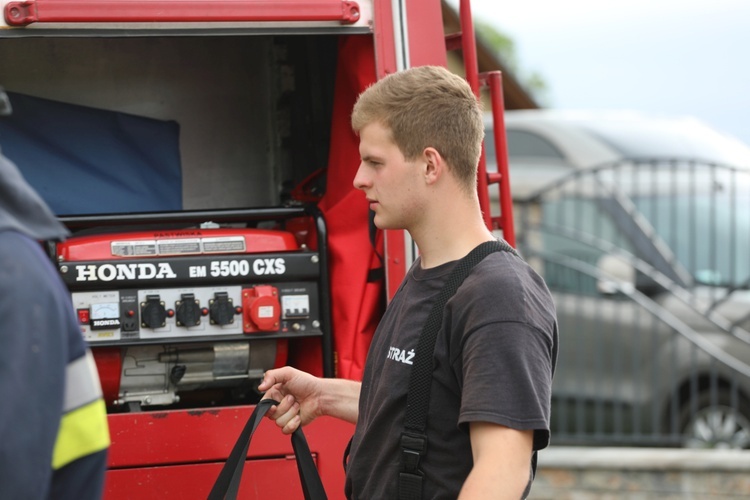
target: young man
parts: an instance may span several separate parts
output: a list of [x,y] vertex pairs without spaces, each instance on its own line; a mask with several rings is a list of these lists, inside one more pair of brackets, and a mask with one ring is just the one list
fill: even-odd
[[[387,76],[362,93],[354,108],[351,124],[360,137],[361,163],[353,185],[363,191],[380,229],[407,229],[421,252],[388,307],[371,343],[362,383],[337,379],[320,379],[289,367],[267,372],[259,388],[281,404],[268,412],[286,434],[324,414],[357,424],[347,468],[346,491],[349,498],[398,498],[401,452],[400,437],[403,429],[411,365],[399,357],[388,356],[393,347],[406,352],[414,351],[432,303],[458,260],[482,243],[495,239],[482,220],[476,189],[477,166],[484,132],[481,108],[466,81],[441,67],[419,67]],[[523,498],[530,487],[532,452],[548,445],[551,381],[556,359],[557,327],[553,303],[544,282],[520,257],[510,252],[494,252],[478,264],[447,303],[434,353],[426,454],[421,458],[422,498]]]

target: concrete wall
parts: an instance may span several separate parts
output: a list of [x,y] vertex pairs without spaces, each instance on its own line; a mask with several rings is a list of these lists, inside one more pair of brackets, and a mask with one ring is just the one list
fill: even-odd
[[694,499],[750,499],[750,451],[629,448],[597,448],[553,447],[540,452],[537,475],[529,499],[582,500],[657,499],[661,500]]

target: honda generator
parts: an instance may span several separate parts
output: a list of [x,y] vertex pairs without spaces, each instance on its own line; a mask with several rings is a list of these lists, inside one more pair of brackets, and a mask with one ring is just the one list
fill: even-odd
[[[324,353],[330,351],[327,308],[327,271],[321,250],[325,230],[319,217],[316,224],[301,208],[198,212],[130,216],[62,218],[74,235],[54,248],[59,273],[70,290],[81,331],[94,353],[107,406],[116,409],[131,410],[149,406],[195,405],[200,406],[234,399],[245,402],[266,370],[286,364],[288,343],[302,337],[320,337]],[[305,242],[305,235],[316,234],[315,250]],[[258,219],[272,222],[272,229],[259,228]],[[295,221],[295,230],[287,229],[285,221]]]

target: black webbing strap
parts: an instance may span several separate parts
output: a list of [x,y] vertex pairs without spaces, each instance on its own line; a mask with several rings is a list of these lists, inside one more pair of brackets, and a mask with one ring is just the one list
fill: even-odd
[[[207,499],[214,500],[237,499],[241,476],[245,464],[250,441],[255,430],[270,407],[280,403],[270,399],[264,399],[259,402],[247,422],[222,469]],[[326,495],[308,445],[300,426],[293,434],[291,438],[305,499],[310,500],[326,500]]]
[[415,358],[410,375],[404,429],[401,436],[402,457],[401,470],[399,477],[399,500],[420,500],[422,489],[422,474],[419,468],[420,461],[427,450],[427,439],[425,434],[429,405],[432,378],[434,349],[442,321],[445,306],[474,267],[490,254],[499,251],[507,251],[517,255],[515,250],[504,240],[483,242],[457,263],[440,292],[432,307],[418,340]]

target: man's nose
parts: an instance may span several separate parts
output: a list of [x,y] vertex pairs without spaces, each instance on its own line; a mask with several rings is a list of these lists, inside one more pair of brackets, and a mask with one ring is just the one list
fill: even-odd
[[363,163],[360,163],[359,167],[356,173],[353,181],[353,185],[356,189],[363,190],[367,187],[369,182],[363,168]]

